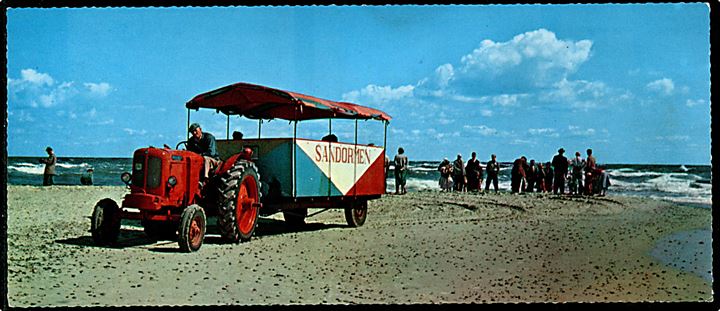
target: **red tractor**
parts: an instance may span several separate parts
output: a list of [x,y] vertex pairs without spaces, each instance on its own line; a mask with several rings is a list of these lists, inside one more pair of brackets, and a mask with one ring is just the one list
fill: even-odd
[[[176,236],[181,250],[189,252],[198,250],[202,245],[206,231],[207,217],[216,216],[220,235],[229,242],[249,241],[255,231],[259,215],[283,212],[286,222],[294,224],[303,224],[309,208],[344,208],[347,222],[351,226],[361,226],[365,220],[368,200],[378,198],[385,192],[384,147],[357,144],[357,133],[355,144],[300,139],[294,134],[292,138],[248,139],[241,140],[229,139],[217,141],[217,148],[222,160],[204,186],[200,181],[204,158],[193,152],[178,149],[182,142],[173,149],[167,145],[163,148],[148,147],[135,150],[132,161],[132,173],[122,173],[121,178],[131,189],[120,206],[112,199],[107,198],[97,202],[92,215],[91,231],[94,242],[99,246],[117,242],[122,218],[140,220],[146,234],[151,237],[159,238]],[[381,120],[388,124],[390,117],[381,111],[349,103],[329,101],[301,94],[244,83],[239,83],[198,95],[186,104],[187,109],[210,108],[228,115],[228,137],[230,115],[239,115],[260,120],[278,118],[295,121],[326,118],[363,119]]]
[[254,231],[260,207],[259,179],[255,165],[250,160],[251,150],[241,153],[220,165],[207,185],[201,189],[200,173],[203,169],[203,157],[193,152],[150,147],[135,150],[132,163],[132,174],[124,173],[120,178],[130,186],[130,193],[125,196],[120,207],[112,199],[104,199],[96,204],[92,217],[91,231],[95,243],[100,245],[116,242],[119,232],[121,219],[139,219],[149,237],[170,237],[177,233],[180,248],[184,251],[195,251],[201,247],[206,229],[206,212],[212,216],[217,216],[221,235],[227,240],[236,242],[249,240]]

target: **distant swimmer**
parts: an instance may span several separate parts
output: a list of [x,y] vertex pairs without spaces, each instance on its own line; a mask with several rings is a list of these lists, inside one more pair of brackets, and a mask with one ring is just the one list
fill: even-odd
[[80,181],[82,185],[93,185],[93,174],[94,170],[91,168],[90,168],[81,176]]
[[43,159],[39,159],[39,162],[45,164],[43,179],[43,186],[50,186],[54,184],[53,178],[56,173],[56,168],[57,158],[52,148],[49,145],[46,150],[48,157]]

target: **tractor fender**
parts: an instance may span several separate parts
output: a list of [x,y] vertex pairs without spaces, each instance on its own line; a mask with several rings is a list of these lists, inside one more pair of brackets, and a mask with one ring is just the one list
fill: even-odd
[[241,152],[233,155],[223,162],[221,166],[216,170],[215,175],[219,176],[223,174],[231,168],[232,168],[235,163],[240,159],[250,161],[252,153],[252,149],[246,148]]

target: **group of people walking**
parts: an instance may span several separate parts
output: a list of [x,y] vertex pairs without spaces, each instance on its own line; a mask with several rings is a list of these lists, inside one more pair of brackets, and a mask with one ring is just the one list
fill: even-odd
[[597,161],[592,153],[592,149],[587,149],[587,159],[582,158],[580,152],[575,152],[575,157],[569,160],[564,155],[565,149],[559,148],[558,154],[554,156],[551,162],[537,164],[532,159],[528,164],[526,157],[522,156],[514,161],[511,173],[511,189],[512,193],[531,192],[552,192],[556,194],[565,194],[566,181],[570,194],[583,194],[590,195],[597,194],[604,195],[609,185],[609,176],[597,166]]
[[[602,169],[598,168],[596,159],[592,154],[592,149],[587,149],[587,159],[583,159],[579,152],[575,152],[575,157],[569,160],[564,155],[565,150],[561,147],[550,163],[537,163],[533,158],[528,162],[526,157],[522,156],[514,161],[511,170],[511,189],[512,193],[533,192],[550,192],[564,194],[567,184],[570,194],[599,194],[604,195],[609,183],[609,177]],[[464,192],[475,192],[482,191],[483,177],[485,175],[485,191],[489,190],[491,183],[496,193],[498,192],[498,176],[501,168],[494,153],[484,167],[476,157],[476,153],[472,151],[470,160],[465,163],[460,153],[452,163],[446,157],[437,168],[440,173],[439,186],[443,192],[457,191]]]
[[[456,159],[452,163],[446,158],[442,161],[438,167],[441,176],[439,183],[442,191],[464,191],[473,192],[482,191],[483,177],[483,167],[480,162],[476,157],[476,152],[472,152],[470,158],[465,165],[461,154],[458,154]],[[491,183],[493,184],[495,192],[498,192],[498,176],[500,169],[499,165],[496,159],[496,155],[492,153],[491,158],[487,163],[485,167],[486,174],[485,185],[485,190],[488,190]]]

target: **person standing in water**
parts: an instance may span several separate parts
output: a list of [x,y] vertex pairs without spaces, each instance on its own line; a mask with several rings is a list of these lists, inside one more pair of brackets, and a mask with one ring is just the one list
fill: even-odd
[[395,194],[406,194],[406,183],[408,171],[408,159],[406,155],[404,155],[404,148],[400,147],[397,154],[394,159],[394,169],[396,189]]
[[471,157],[468,161],[465,168],[467,177],[467,191],[469,192],[473,191],[473,192],[481,190],[480,184],[482,177],[482,168],[479,161],[476,157],[476,152],[472,152]]
[[498,177],[500,169],[498,162],[496,160],[496,154],[491,154],[491,160],[487,162],[486,166],[487,176],[485,186],[485,191],[489,190],[490,183],[492,182],[494,187],[495,193],[498,193]]
[[592,149],[587,149],[587,164],[585,167],[585,193],[588,195],[593,195],[595,190],[593,188],[596,177],[596,171],[597,167],[596,158],[592,155],[593,153]]
[[453,172],[454,190],[460,192],[464,191],[466,182],[466,176],[464,166],[464,162],[462,158],[461,154],[458,154],[456,159],[453,163]]

